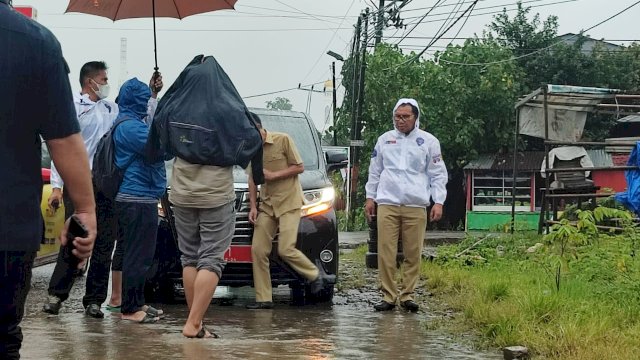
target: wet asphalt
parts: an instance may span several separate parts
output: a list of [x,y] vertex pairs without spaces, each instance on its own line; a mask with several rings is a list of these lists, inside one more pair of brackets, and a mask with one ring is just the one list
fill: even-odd
[[34,268],[31,291],[27,301],[25,316],[22,324],[24,336],[22,359],[129,359],[133,360],[166,359],[501,359],[498,352],[479,351],[473,348],[471,341],[462,336],[452,337],[443,333],[427,329],[428,311],[412,314],[398,310],[377,314],[363,298],[373,296],[353,289],[336,295],[332,305],[290,306],[286,287],[277,289],[274,310],[246,310],[243,306],[253,298],[252,288],[231,289],[221,288],[216,296],[234,297],[233,305],[223,306],[216,301],[210,306],[205,318],[208,329],[220,335],[221,339],[186,339],[180,333],[187,314],[186,304],[156,305],[166,312],[165,318],[154,324],[137,324],[119,319],[118,315],[105,311],[106,317],[101,320],[85,317],[82,310],[81,298],[84,291],[84,277],[78,278],[69,300],[65,302],[59,316],[44,314],[40,309],[46,298],[46,289],[53,268],[53,264]]

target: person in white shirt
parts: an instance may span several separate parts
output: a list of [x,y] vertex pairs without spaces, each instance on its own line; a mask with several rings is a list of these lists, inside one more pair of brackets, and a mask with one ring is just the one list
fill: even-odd
[[[119,245],[112,262],[111,258],[116,238],[116,218],[113,212],[113,204],[101,194],[96,193],[96,205],[98,232],[86,281],[86,291],[83,300],[86,315],[96,318],[105,317],[100,307],[106,299],[108,288],[109,272],[112,267],[112,295],[108,309],[119,309],[121,299],[122,267],[122,253]],[[80,72],[81,91],[74,94],[74,103],[80,127],[80,132],[89,157],[89,163],[91,168],[99,140],[109,131],[119,113],[118,104],[106,99],[110,91],[106,64],[101,61],[91,61],[83,65]],[[43,307],[43,312],[58,315],[62,302],[67,299],[73,285],[76,270],[65,256],[61,248],[49,286],[49,300]],[[53,212],[64,199],[66,218],[74,212],[68,197],[68,189],[64,189],[64,184],[58,173],[54,163],[51,163],[51,177],[52,193],[48,200],[49,206]],[[148,101],[147,115],[151,119],[157,106],[157,93],[162,87],[162,76],[158,73],[151,77],[152,96]]]
[[[370,221],[377,216],[378,242],[378,264],[383,300],[374,306],[376,311],[392,310],[399,298],[401,307],[414,313],[420,309],[414,298],[414,292],[420,273],[421,252],[424,241],[427,222],[426,209],[432,198],[434,203],[430,213],[430,221],[437,221],[441,218],[443,205],[447,194],[446,188],[448,174],[442,157],[439,140],[428,132],[419,129],[420,108],[414,99],[400,99],[394,108],[393,115],[394,129],[385,133],[379,137],[372,153],[366,190],[365,214]],[[399,294],[395,278],[398,237],[401,237],[404,256],[401,292]]]

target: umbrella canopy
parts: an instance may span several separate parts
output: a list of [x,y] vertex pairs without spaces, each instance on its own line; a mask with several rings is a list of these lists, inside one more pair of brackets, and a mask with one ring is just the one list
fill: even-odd
[[189,16],[218,10],[229,9],[233,9],[237,0],[122,0],[71,0],[65,12],[73,12],[89,14],[108,18],[114,21],[123,19],[140,18],[153,18],[154,49],[155,57],[155,70],[157,71],[157,61],[155,17],[164,17],[181,19]]

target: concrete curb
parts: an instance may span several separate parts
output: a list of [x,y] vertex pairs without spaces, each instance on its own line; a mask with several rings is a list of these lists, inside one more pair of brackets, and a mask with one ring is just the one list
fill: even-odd
[[[445,244],[457,243],[464,239],[467,235],[467,233],[460,231],[427,231],[425,239],[425,246],[435,246]],[[369,236],[368,231],[359,231],[355,232],[339,232],[339,249],[353,249],[367,243]]]

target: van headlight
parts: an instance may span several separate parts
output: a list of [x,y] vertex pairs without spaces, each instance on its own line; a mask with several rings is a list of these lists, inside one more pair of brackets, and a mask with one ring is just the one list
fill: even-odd
[[335,195],[335,191],[333,187],[327,187],[322,189],[305,191],[303,193],[304,203],[301,210],[302,212],[302,217],[313,215],[324,212],[328,211],[332,208]]

